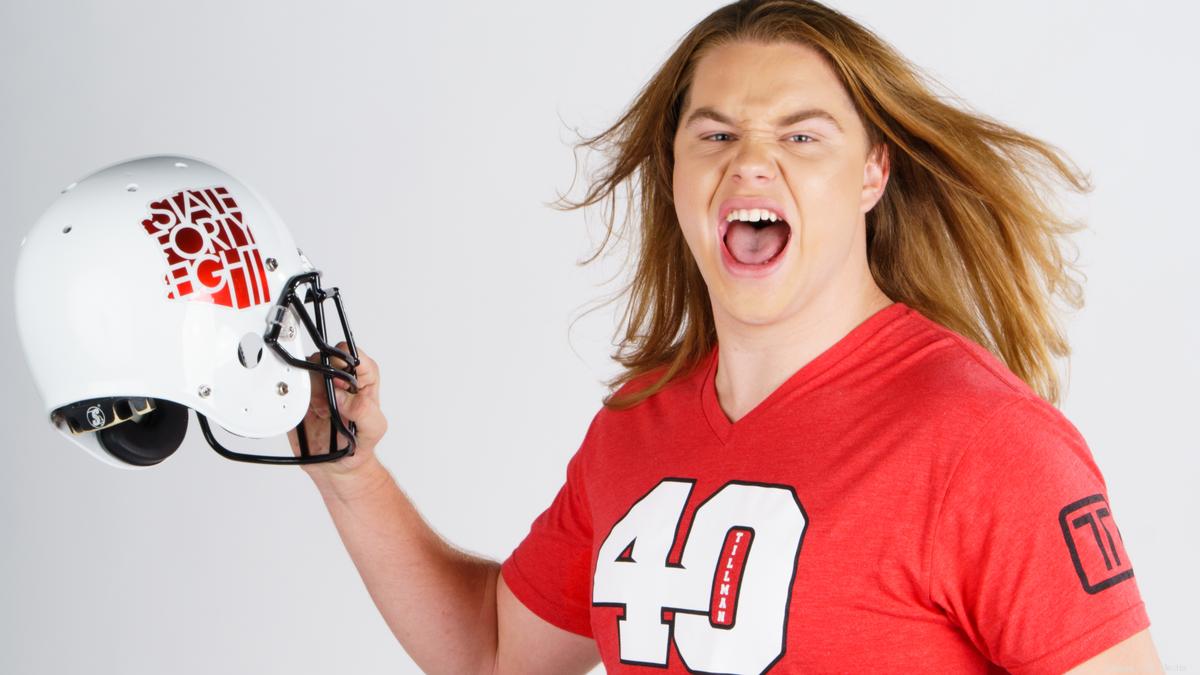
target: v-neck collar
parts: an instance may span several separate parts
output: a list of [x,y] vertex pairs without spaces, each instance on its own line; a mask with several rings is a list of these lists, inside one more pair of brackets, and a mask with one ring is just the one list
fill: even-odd
[[909,312],[909,306],[897,301],[877,311],[790,376],[757,405],[736,422],[731,422],[721,407],[716,393],[715,380],[719,357],[719,346],[714,344],[709,355],[701,391],[701,407],[708,424],[719,441],[727,445],[739,428],[743,429],[767,412],[781,399],[853,352],[868,339],[886,325]]

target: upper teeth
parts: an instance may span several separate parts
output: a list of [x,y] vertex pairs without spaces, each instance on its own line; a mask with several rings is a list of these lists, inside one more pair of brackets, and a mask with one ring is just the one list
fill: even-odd
[[735,220],[754,222],[765,220],[773,222],[784,219],[774,212],[768,209],[736,209],[731,211],[727,214],[726,221],[731,222]]

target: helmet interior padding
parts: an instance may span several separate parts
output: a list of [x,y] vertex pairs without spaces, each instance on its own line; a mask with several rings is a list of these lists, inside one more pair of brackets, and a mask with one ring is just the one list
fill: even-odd
[[156,399],[154,410],[136,421],[132,420],[101,429],[97,432],[99,444],[108,452],[119,460],[135,466],[151,466],[163,461],[177,450],[185,437],[188,423],[188,407],[166,400]]

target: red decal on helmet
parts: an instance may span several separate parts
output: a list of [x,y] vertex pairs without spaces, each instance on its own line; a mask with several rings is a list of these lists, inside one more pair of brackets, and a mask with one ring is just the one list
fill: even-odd
[[250,229],[243,221],[242,211],[224,186],[198,190],[182,191],[149,205],[150,217],[142,221],[143,228],[157,240],[166,258],[167,272],[164,277],[168,289],[168,298],[177,299],[189,296],[190,300],[202,301],[240,309],[269,302],[271,298],[263,262]]

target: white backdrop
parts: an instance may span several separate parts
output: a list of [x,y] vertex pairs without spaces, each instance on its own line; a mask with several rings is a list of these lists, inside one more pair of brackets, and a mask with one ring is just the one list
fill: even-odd
[[[572,183],[571,127],[594,133],[613,121],[686,30],[722,2],[687,2],[335,3],[3,0],[0,13],[0,253],[10,277],[20,238],[62,186],[101,166],[144,153],[181,153],[209,159],[254,186],[274,204],[330,284],[342,287],[358,341],[383,365],[383,406],[391,425],[379,454],[433,525],[460,547],[497,558],[506,555],[553,496],[604,390],[614,306],[568,322],[614,286],[600,284],[613,270],[575,266],[599,234],[600,214],[560,213],[542,205]],[[870,26],[977,109],[1055,143],[1093,174],[1096,191],[1075,203],[1092,227],[1077,238],[1088,279],[1088,307],[1069,322],[1075,353],[1064,411],[1084,434],[1103,473],[1168,670],[1200,671],[1196,585],[1199,443],[1194,427],[1200,366],[1194,254],[1200,244],[1195,198],[1200,140],[1195,127],[1198,8],[1193,3],[1148,2],[1136,13],[1113,1],[971,3],[838,0],[831,4]],[[309,480],[298,468],[243,465],[216,456],[193,427],[178,453],[151,471],[125,472],[102,465],[57,436],[45,421],[11,324],[12,294],[0,293],[0,350],[12,360],[0,400],[4,462],[0,475],[0,673],[418,673],[378,615]]]

